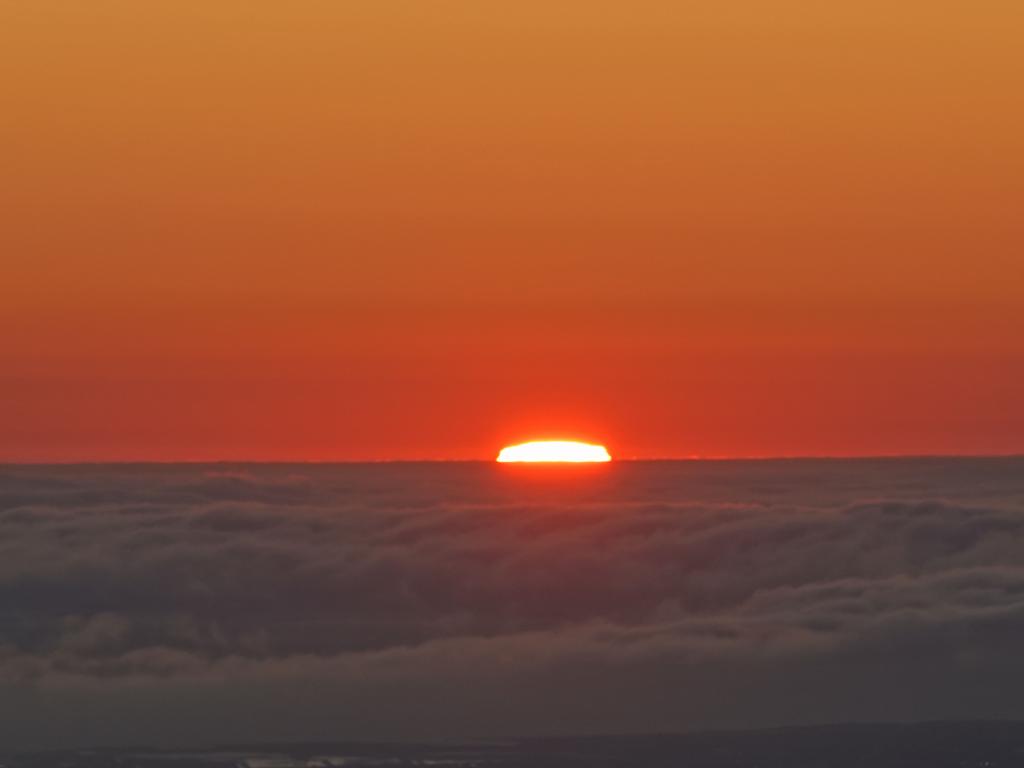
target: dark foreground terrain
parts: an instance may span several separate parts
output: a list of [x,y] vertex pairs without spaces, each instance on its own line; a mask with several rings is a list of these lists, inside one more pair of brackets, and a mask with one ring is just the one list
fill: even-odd
[[714,731],[674,735],[605,736],[525,740],[516,742],[440,744],[331,742],[303,744],[235,745],[180,751],[145,749],[101,749],[0,754],[0,768],[336,768],[342,766],[499,766],[503,768],[575,766],[678,766],[682,768],[917,768],[943,768],[1024,766],[1024,722],[988,722],[841,725],[746,731]]

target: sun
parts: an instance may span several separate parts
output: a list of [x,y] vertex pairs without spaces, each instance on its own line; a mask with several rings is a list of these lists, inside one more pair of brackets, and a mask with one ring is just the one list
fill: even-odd
[[542,462],[546,463],[557,462],[577,463],[610,462],[611,457],[606,448],[600,445],[574,441],[533,441],[503,448],[496,459],[498,463]]

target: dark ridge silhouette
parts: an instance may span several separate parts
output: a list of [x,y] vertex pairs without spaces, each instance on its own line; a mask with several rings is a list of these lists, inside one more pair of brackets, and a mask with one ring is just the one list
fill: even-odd
[[175,751],[143,748],[101,749],[16,753],[0,756],[0,764],[8,768],[258,768],[365,768],[372,766],[444,766],[448,768],[549,768],[593,766],[601,768],[651,767],[708,768],[1006,768],[1024,766],[1024,721],[968,721],[903,724],[846,724],[739,731],[709,731],[677,734],[592,736],[527,739],[507,742],[423,743],[332,742],[232,745]]

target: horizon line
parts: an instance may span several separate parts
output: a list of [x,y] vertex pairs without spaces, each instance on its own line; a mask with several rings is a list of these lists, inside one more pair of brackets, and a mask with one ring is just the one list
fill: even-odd
[[[0,467],[25,467],[137,465],[299,465],[440,464],[499,464],[495,459],[467,458],[309,459],[210,458],[206,459],[143,459],[115,458],[117,459],[17,460],[0,459]],[[778,454],[725,456],[713,455],[704,456],[698,455],[612,458],[611,462],[600,462],[603,466],[610,463],[707,462],[836,461],[955,459],[1024,459],[1024,452],[1001,453],[904,453],[882,454]]]

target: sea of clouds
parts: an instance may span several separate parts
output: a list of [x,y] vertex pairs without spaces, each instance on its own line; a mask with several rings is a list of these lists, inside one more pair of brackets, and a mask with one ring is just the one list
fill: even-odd
[[516,467],[480,464],[223,465],[0,467],[0,747],[363,738],[454,738],[689,729],[835,721],[1024,716],[1024,458],[725,462],[639,462],[575,468]]

